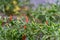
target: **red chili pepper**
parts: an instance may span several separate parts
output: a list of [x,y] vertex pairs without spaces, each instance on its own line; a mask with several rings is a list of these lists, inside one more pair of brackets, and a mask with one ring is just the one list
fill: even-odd
[[28,23],[28,21],[29,21],[27,16],[25,16],[26,20],[26,23]]
[[48,25],[48,21],[46,21],[47,26]]
[[23,35],[22,38],[22,40],[26,40],[26,35]]
[[13,18],[11,14],[9,20],[12,21],[12,17]]
[[24,29],[26,29],[26,25],[24,25]]
[[[29,21],[27,16],[24,15],[26,20],[26,23],[28,23],[28,21]],[[26,35],[24,35],[23,37],[22,35],[22,40],[26,40]],[[28,28],[26,27],[28,26],[24,25],[24,29]]]

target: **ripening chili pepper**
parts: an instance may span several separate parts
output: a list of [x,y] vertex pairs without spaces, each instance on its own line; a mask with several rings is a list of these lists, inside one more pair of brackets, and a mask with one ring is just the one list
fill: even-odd
[[26,25],[24,25],[24,29],[26,29]]
[[48,25],[48,21],[46,21],[47,26]]
[[22,40],[26,40],[26,35],[23,35],[22,38]]
[[13,19],[12,15],[10,15],[9,20],[12,21],[12,17]]
[[29,19],[28,21],[28,16],[25,16],[26,20],[26,23],[28,23]]

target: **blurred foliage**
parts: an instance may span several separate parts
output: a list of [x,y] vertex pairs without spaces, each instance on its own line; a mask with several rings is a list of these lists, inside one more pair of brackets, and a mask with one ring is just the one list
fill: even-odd
[[[54,39],[59,40],[60,40],[60,35],[59,37],[60,33],[60,24],[57,24],[53,22],[52,21],[50,25],[45,24],[47,23],[43,24],[40,24],[33,21],[26,23],[23,19],[25,18],[22,18],[18,20],[14,20],[14,19],[8,23],[5,23],[3,27],[2,26],[1,24],[0,27],[0,40],[22,40],[22,36],[25,35],[27,36],[25,37],[29,40],[38,40],[36,39],[41,40],[56,40]],[[24,28],[24,25],[26,25],[26,28]],[[6,21],[10,19],[8,17],[8,19]],[[3,20],[3,22],[4,22],[4,21]],[[38,37],[40,38],[37,38]]]
[[9,15],[12,14],[22,14],[19,12],[23,11],[24,12],[29,10],[28,6],[30,6],[30,4],[29,0],[0,0],[0,10],[4,13]]
[[[0,0],[0,10],[1,12],[7,14],[5,15],[9,15],[11,16],[5,17],[0,17],[0,40],[22,40],[26,38],[26,39],[31,40],[38,40],[36,39],[41,40],[60,40],[60,35],[59,37],[60,33],[60,5],[57,5],[57,3],[55,4],[44,4],[46,5],[40,4],[36,9],[35,7],[35,11],[32,7],[33,5],[30,4],[30,0]],[[18,14],[19,16],[18,18],[18,15],[16,19],[14,19],[14,17],[12,15],[17,15]]]
[[34,16],[35,19],[39,19],[43,22],[47,21],[58,22],[56,23],[60,22],[60,15],[59,17],[60,13],[60,8],[59,10],[60,5],[52,4],[47,4],[49,5],[45,4],[47,5],[41,5],[41,4],[35,9],[37,10],[32,11],[31,15]]

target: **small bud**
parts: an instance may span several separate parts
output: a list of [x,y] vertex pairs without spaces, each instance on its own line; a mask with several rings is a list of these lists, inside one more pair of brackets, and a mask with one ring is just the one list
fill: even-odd
[[26,29],[26,25],[24,25],[24,29]]
[[10,15],[9,20],[12,21],[12,17],[13,19],[12,15]]
[[47,26],[48,25],[48,21],[46,21]]

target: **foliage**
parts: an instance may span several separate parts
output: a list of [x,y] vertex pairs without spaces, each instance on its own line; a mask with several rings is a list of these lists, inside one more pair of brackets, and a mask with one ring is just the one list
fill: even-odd
[[[0,33],[1,31],[0,35],[0,39],[3,40],[21,40],[23,35],[26,35],[29,40],[34,40],[35,38],[34,37],[38,34],[40,30],[40,26],[37,24],[33,22],[29,22],[28,24],[23,22],[22,20],[15,20],[14,22],[14,20],[8,23],[5,23],[5,26],[3,28],[1,24],[0,29]],[[24,26],[25,24],[27,28],[25,30]]]
[[22,0],[0,0],[0,10],[4,13],[8,15],[15,14],[20,14],[20,11],[24,11],[23,12],[28,10],[28,7],[26,7],[30,5],[28,5],[29,3],[29,1],[25,0],[26,1]]
[[[60,24],[56,24],[52,22],[51,23],[50,25],[44,24],[40,24],[33,21],[26,23],[22,21],[24,20],[20,19],[21,20],[12,20],[11,22],[7,23],[4,24],[6,25],[2,27],[2,25],[0,25],[0,39],[3,40],[22,40],[22,36],[25,35],[27,35],[25,36],[29,39],[27,40],[36,40],[36,37],[40,37],[36,35],[40,35],[41,37],[40,33],[42,33],[42,37],[38,40],[49,40],[47,39],[52,40],[56,40],[54,39],[59,40],[60,38],[59,34],[60,36]],[[24,28],[24,25],[26,25],[26,28]]]
[[31,15],[34,16],[35,19],[39,19],[43,22],[47,21],[60,22],[60,15],[59,17],[60,13],[60,10],[59,9],[60,5],[52,4],[47,4],[49,5],[45,4],[47,5],[39,5],[37,9],[36,7],[36,10],[32,11]]
[[[4,13],[10,15],[6,17],[0,17],[0,40],[26,40],[24,39],[29,40],[60,40],[60,35],[59,37],[60,33],[60,8],[59,10],[60,6],[60,5],[54,4],[48,4],[44,5],[40,4],[35,10],[32,9],[30,4],[29,0],[0,0],[0,11],[2,11]],[[19,14],[19,18],[18,15],[16,19],[14,19],[12,15],[13,15],[17,14],[15,15]]]

